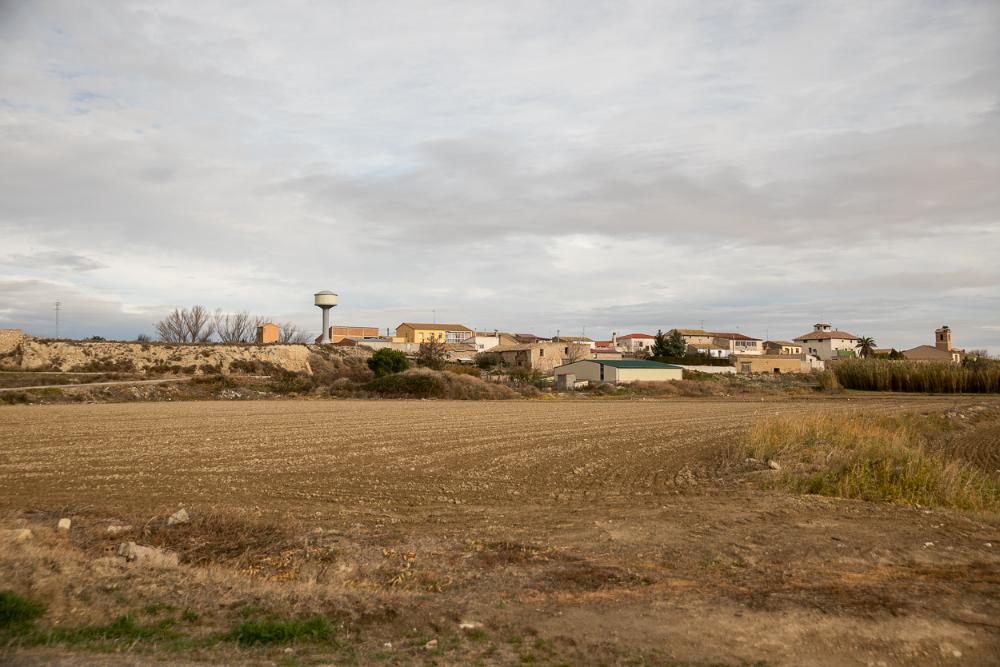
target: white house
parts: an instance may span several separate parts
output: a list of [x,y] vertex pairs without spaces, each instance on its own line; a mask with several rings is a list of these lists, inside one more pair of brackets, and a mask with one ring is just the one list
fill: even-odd
[[472,338],[466,342],[475,345],[476,352],[482,352],[490,350],[500,345],[500,337],[498,332],[475,332]]
[[847,332],[833,329],[829,323],[816,323],[813,331],[798,337],[793,340],[802,345],[803,353],[814,356],[823,361],[841,358],[857,356],[859,337]]
[[655,336],[642,333],[633,333],[626,335],[617,337],[616,341],[618,349],[626,353],[631,353],[648,352],[652,347],[655,341]]
[[736,354],[747,355],[758,355],[763,354],[763,341],[740,333],[727,333],[713,332],[711,334],[713,338],[713,343],[718,346],[729,350],[729,356]]

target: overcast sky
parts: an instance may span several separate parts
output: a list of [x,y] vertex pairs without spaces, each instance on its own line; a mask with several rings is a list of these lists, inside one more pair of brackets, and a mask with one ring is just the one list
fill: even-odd
[[21,327],[36,335],[54,334],[53,301],[62,301],[62,335],[134,338],[176,304],[248,310],[320,329],[311,293],[328,288],[341,294],[334,322],[385,327],[408,321],[459,322],[476,328],[591,335],[696,326],[787,340],[822,320],[898,349],[933,342],[933,328],[949,323],[959,347],[1000,349],[1000,3],[943,1],[719,2],[528,1],[110,2],[0,0],[0,327]]

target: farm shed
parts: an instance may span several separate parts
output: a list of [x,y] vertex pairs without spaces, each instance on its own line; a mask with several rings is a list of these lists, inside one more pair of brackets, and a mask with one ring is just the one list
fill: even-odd
[[683,369],[679,366],[651,361],[622,359],[614,360],[604,360],[586,359],[556,367],[554,371],[557,378],[561,375],[572,374],[579,381],[603,382],[617,384],[641,381],[657,381],[680,380],[683,376]]
[[262,324],[257,327],[256,342],[258,344],[271,344],[279,342],[280,336],[280,327],[276,324],[268,322]]

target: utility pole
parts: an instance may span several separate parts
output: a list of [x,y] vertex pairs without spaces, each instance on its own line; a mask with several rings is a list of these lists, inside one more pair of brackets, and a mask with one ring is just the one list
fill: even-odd
[[433,309],[432,312],[433,323],[436,324],[436,309]]
[[61,306],[61,302],[57,300],[55,303],[55,338],[59,340],[59,318]]

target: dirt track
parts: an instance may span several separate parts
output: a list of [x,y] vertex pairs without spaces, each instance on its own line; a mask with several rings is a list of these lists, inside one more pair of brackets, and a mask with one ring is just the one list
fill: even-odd
[[[869,398],[743,402],[710,400],[473,402],[329,401],[19,406],[0,410],[0,511],[34,517],[74,516],[74,530],[102,532],[108,516],[135,520],[187,506],[195,516],[215,510],[288,521],[304,532],[322,528],[324,544],[337,552],[337,567],[319,576],[308,594],[324,599],[332,590],[393,596],[399,614],[358,631],[356,650],[372,661],[387,640],[395,646],[390,662],[582,664],[993,665],[1000,653],[1000,520],[994,517],[753,490],[724,475],[718,456],[755,417],[778,412],[942,410],[989,398]],[[454,638],[459,617],[483,621],[489,646]],[[146,595],[176,595],[189,584],[163,575],[144,584]],[[227,588],[212,605],[229,609],[248,603]],[[20,564],[17,577],[38,577],[32,585],[54,587],[52,573],[27,574]],[[431,654],[422,645],[432,635],[454,648]],[[304,578],[308,563],[286,570]],[[403,641],[412,628],[422,638]]]

